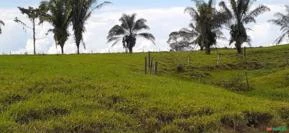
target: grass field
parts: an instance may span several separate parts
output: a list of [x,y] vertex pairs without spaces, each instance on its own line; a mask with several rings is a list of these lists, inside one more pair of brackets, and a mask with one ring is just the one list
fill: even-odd
[[[241,57],[236,55],[234,50],[226,49],[218,50],[221,55],[217,64],[217,52],[213,51],[213,55],[206,55],[200,52],[162,53],[153,53],[154,58],[159,62],[159,75],[144,75],[144,53],[130,55],[126,54],[69,55],[61,56],[54,55],[44,56],[0,56],[0,132],[116,132],[138,132],[142,133],[161,132],[165,133],[200,132],[264,132],[267,127],[289,126],[289,68],[286,60],[289,56],[289,45],[275,47],[247,49],[247,62]],[[245,72],[248,76],[249,88],[246,83]]]

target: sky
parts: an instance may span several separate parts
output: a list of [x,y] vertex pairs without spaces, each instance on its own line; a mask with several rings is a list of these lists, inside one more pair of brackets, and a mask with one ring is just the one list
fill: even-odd
[[[122,52],[124,51],[121,44],[119,44],[114,47],[107,43],[106,38],[109,29],[114,25],[119,24],[119,19],[123,13],[130,14],[137,13],[137,17],[147,19],[147,23],[150,27],[149,33],[150,32],[156,36],[156,45],[153,44],[143,39],[138,39],[136,44],[135,51],[139,52],[148,51],[167,51],[170,49],[168,43],[167,45],[168,35],[172,32],[187,27],[191,20],[190,16],[184,13],[184,9],[189,6],[193,6],[193,2],[190,0],[110,0],[113,4],[107,6],[99,10],[95,10],[93,14],[86,24],[86,31],[84,35],[84,40],[86,44],[86,50],[82,46],[81,51],[86,53],[95,52],[99,53],[110,52]],[[0,28],[2,28],[3,32],[0,36],[0,54],[7,54],[11,53],[16,54],[21,54],[26,53],[30,54],[33,52],[32,33],[31,29],[23,29],[23,27],[13,21],[15,17],[17,17],[29,25],[30,21],[18,11],[17,7],[37,6],[41,0],[0,0],[0,20],[5,21],[5,26]],[[252,46],[271,46],[276,38],[280,35],[279,27],[275,26],[268,22],[269,19],[273,18],[274,13],[279,12],[284,12],[285,8],[284,5],[289,5],[289,0],[258,0],[254,6],[258,6],[261,2],[271,8],[271,12],[266,13],[257,18],[257,23],[248,25],[251,30],[247,33],[252,37]],[[37,39],[36,47],[38,53],[43,53],[54,54],[60,52],[60,48],[55,45],[52,34],[46,35],[47,31],[51,28],[50,24],[45,23],[36,27],[37,35],[36,33]],[[65,53],[76,53],[76,48],[72,33],[65,46]],[[227,41],[219,41],[218,46],[228,46]],[[225,34],[227,38],[229,38],[229,34]],[[223,32],[228,33],[228,30]]]

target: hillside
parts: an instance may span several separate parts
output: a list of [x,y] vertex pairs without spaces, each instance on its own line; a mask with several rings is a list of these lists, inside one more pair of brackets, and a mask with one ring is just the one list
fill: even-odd
[[[62,56],[53,55],[47,56],[0,56],[0,132],[134,132],[162,132],[166,133],[189,132],[264,132],[267,127],[289,126],[289,68],[285,58],[289,55],[289,45],[275,47],[247,49],[247,60],[236,55],[234,50],[226,49],[217,50],[221,55],[218,64],[216,49],[210,56],[200,52],[153,53],[155,60],[159,62],[159,75],[144,75],[144,59],[146,53],[135,54],[131,55],[125,54],[68,55]],[[247,73],[249,89],[246,85],[245,73]]]

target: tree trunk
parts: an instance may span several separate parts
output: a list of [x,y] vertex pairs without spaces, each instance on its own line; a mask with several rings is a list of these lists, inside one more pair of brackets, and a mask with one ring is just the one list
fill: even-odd
[[206,49],[205,47],[206,54],[210,55],[211,53],[211,49],[209,44],[206,44]]
[[35,28],[35,19],[32,20],[33,24],[33,45],[34,51],[34,55],[36,55],[36,37],[35,33],[36,35]]
[[77,45],[77,53],[79,56],[80,52],[80,48],[79,47],[81,46]]
[[242,54],[242,46],[241,42],[236,42],[236,44],[235,44],[238,54]]
[[202,46],[200,46],[200,50],[203,51],[204,49],[204,47]]
[[65,47],[61,46],[61,53],[63,56],[64,52],[64,48]]
[[133,52],[133,47],[129,47],[128,50],[129,48],[129,53],[132,54]]

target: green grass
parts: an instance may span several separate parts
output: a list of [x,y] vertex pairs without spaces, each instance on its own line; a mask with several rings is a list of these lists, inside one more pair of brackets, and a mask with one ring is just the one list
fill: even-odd
[[[222,64],[216,65],[216,51],[211,55],[205,55],[199,52],[167,53],[152,53],[156,60],[160,62],[159,75],[148,76],[143,73],[143,65],[145,54],[117,54],[75,55],[58,56],[54,55],[46,56],[0,56],[0,132],[132,132],[163,132],[167,133],[190,132],[263,132],[266,127],[288,125],[289,115],[289,87],[288,78],[289,68],[284,65],[285,56],[289,50],[289,46],[278,46],[280,47],[248,49],[248,60],[251,69],[246,71],[247,66],[239,62],[243,61],[231,50],[219,50],[222,55]],[[233,80],[236,75],[241,75],[247,71],[252,89],[244,91],[238,91],[224,88],[222,83]],[[185,70],[181,74],[175,70],[179,64],[184,65]]]

